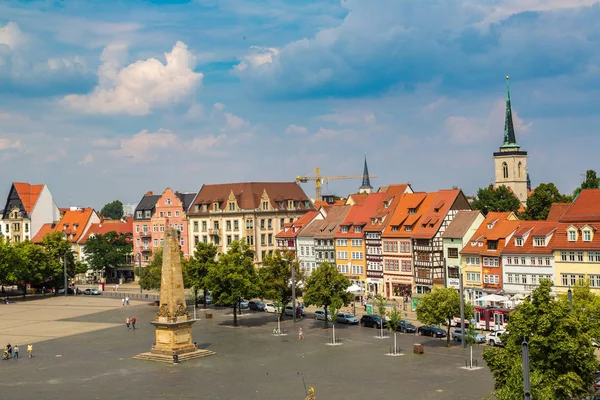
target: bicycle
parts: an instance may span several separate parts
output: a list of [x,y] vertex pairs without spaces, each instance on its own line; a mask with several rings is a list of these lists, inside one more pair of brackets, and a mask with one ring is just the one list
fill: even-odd
[[277,328],[274,328],[273,331],[273,335],[279,335],[281,334],[281,330]]

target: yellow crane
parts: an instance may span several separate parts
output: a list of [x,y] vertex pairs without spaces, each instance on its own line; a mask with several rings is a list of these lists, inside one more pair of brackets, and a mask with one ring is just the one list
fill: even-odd
[[[331,176],[321,176],[319,167],[315,169],[316,173],[314,177],[308,177],[296,176],[296,182],[305,183],[311,181],[315,181],[315,201],[319,201],[322,200],[321,192],[322,184],[328,181],[333,180],[364,179],[365,175],[353,175]],[[366,175],[369,178],[377,178],[377,175]]]

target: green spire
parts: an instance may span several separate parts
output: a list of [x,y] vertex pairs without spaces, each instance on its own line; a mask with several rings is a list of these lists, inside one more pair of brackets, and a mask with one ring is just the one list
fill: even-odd
[[506,148],[519,147],[516,141],[513,122],[510,95],[509,80],[509,76],[506,76],[506,106],[505,117],[504,136],[504,140],[503,144],[500,148]]

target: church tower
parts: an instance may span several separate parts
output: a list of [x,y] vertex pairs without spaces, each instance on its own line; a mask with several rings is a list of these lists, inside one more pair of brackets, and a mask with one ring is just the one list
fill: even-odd
[[368,170],[366,155],[366,153],[365,152],[364,166],[362,179],[362,183],[359,189],[359,193],[366,193],[368,194],[372,192],[373,188],[371,185],[370,180],[370,176]]
[[498,152],[494,152],[493,156],[495,167],[495,187],[503,185],[511,189],[513,193],[517,196],[523,205],[527,204],[528,186],[527,155],[527,151],[521,151],[516,139],[513,122],[509,86],[509,78],[507,75],[506,80],[506,104],[504,134],[504,141]]

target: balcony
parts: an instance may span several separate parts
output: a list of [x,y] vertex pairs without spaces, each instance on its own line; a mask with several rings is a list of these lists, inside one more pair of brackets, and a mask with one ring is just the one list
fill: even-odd
[[219,236],[220,234],[220,230],[218,229],[208,229],[208,234],[212,236]]
[[148,246],[146,247],[141,247],[140,250],[143,254],[144,253],[152,252],[152,249]]
[[416,251],[420,251],[431,252],[433,251],[433,247],[428,245],[426,246],[420,245],[416,245],[412,248]]
[[151,232],[149,231],[145,232],[140,232],[140,237],[151,237]]

